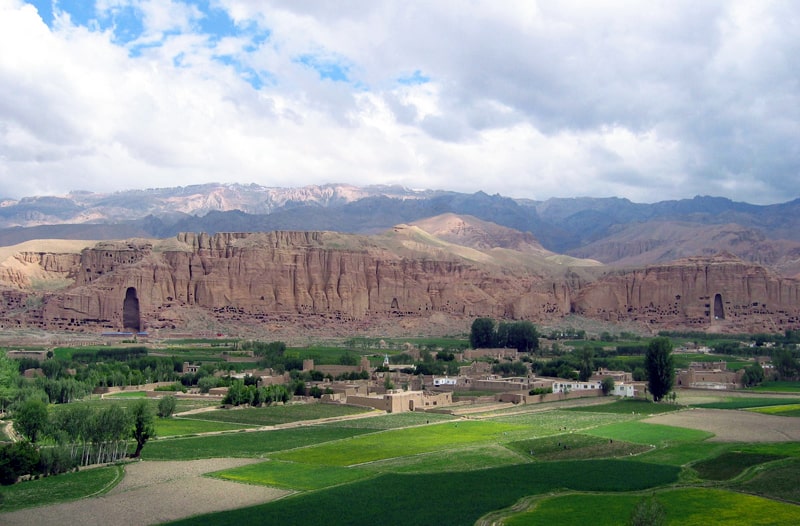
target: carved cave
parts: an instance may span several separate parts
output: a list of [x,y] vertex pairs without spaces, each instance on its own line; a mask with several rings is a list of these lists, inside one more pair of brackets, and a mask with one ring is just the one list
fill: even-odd
[[129,287],[126,292],[125,298],[123,304],[123,328],[136,332],[141,332],[140,313],[139,302],[136,289],[133,287]]
[[714,300],[714,315],[715,319],[725,319],[724,307],[721,294],[716,294]]

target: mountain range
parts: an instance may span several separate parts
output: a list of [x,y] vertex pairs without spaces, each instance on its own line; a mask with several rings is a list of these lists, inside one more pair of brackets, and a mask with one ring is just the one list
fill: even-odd
[[[514,240],[555,253],[614,266],[637,266],[667,262],[685,257],[725,253],[768,267],[783,276],[800,276],[800,199],[774,205],[756,205],[707,196],[645,204],[621,198],[553,198],[542,201],[476,193],[468,194],[439,190],[414,190],[396,186],[357,186],[338,184],[292,188],[274,188],[251,184],[206,184],[182,187],[123,191],[106,194],[79,190],[66,195],[0,199],[0,246],[15,245],[33,239],[84,239],[171,238],[181,232],[248,232],[281,230],[298,231],[332,231],[357,234],[381,233],[399,224],[408,224],[448,214],[473,218],[517,231]],[[472,241],[490,243],[498,241],[476,239]]]

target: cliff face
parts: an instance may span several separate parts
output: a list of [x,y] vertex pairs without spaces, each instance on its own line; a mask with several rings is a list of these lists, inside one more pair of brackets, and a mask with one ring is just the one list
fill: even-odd
[[104,245],[82,251],[75,289],[48,298],[43,309],[43,320],[50,326],[77,328],[90,323],[117,329],[122,327],[124,298],[134,295],[142,318],[149,327],[169,326],[173,321],[162,312],[175,307],[200,306],[223,318],[265,319],[271,316],[314,315],[337,320],[362,320],[374,315],[427,316],[437,312],[461,316],[527,317],[566,314],[570,309],[568,289],[529,273],[519,273],[504,276],[462,261],[403,257],[374,245],[359,249],[330,247],[325,232],[273,232],[266,234],[179,235],[177,250],[154,251],[150,245]]
[[1,323],[69,330],[181,328],[179,312],[186,309],[201,311],[212,320],[253,325],[274,320],[319,320],[319,324],[347,324],[352,332],[378,318],[427,319],[444,316],[465,320],[480,316],[542,321],[557,319],[571,312],[608,321],[633,321],[659,328],[681,328],[774,331],[800,327],[800,287],[796,280],[778,278],[763,268],[728,256],[687,259],[668,264],[627,271],[614,271],[596,279],[578,275],[564,266],[560,276],[544,275],[521,267],[509,268],[452,257],[397,250],[362,237],[320,232],[275,232],[254,234],[234,233],[213,235],[182,234],[175,239],[155,245],[148,242],[103,243],[86,249],[72,262],[39,257],[40,264],[74,277],[74,287],[39,296],[41,305],[21,313],[25,293],[6,291],[0,309]]
[[715,325],[737,330],[770,332],[800,326],[800,283],[796,280],[777,277],[765,268],[744,262],[730,255],[689,258],[671,263],[607,275],[575,295],[572,308],[575,313],[611,321],[638,321],[657,326],[694,327],[700,329]]

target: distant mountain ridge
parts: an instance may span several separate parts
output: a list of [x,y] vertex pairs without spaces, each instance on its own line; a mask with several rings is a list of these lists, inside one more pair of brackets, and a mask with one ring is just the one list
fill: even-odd
[[543,201],[517,199],[480,192],[469,194],[440,190],[414,190],[396,186],[358,186],[334,184],[296,188],[271,188],[254,184],[207,184],[182,187],[126,191],[107,194],[75,191],[65,196],[45,196],[0,200],[0,247],[40,238],[76,239],[120,239],[134,237],[171,237],[180,232],[230,232],[286,230],[325,231],[365,234],[379,233],[402,223],[409,224],[445,214],[466,215],[527,234],[545,249],[555,253],[597,260],[610,265],[636,265],[659,263],[683,257],[728,252],[749,261],[764,264],[785,275],[800,274],[800,199],[773,205],[756,205],[707,196],[649,204],[635,203],[623,198],[554,198]]

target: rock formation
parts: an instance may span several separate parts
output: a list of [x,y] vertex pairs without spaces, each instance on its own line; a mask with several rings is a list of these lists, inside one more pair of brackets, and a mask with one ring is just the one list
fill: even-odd
[[609,321],[635,321],[657,326],[678,327],[703,329],[714,326],[745,332],[774,332],[800,326],[800,284],[797,280],[778,277],[763,267],[745,262],[727,253],[710,257],[692,257],[666,264],[610,273],[573,296],[572,308],[575,313]]
[[33,262],[44,276],[70,277],[71,287],[44,292],[33,291],[25,280],[9,271],[0,276],[5,285],[0,306],[0,323],[5,326],[27,326],[74,331],[181,329],[181,313],[190,308],[222,324],[255,324],[277,321],[317,320],[319,326],[344,323],[353,332],[379,318],[429,319],[444,316],[465,320],[480,316],[551,321],[571,313],[611,321],[630,321],[660,328],[775,331],[800,327],[800,284],[795,280],[776,277],[766,269],[728,256],[690,258],[673,263],[625,271],[554,263],[548,257],[525,253],[510,259],[508,249],[466,249],[450,252],[445,241],[412,239],[414,227],[398,227],[386,236],[364,237],[325,232],[291,232],[204,234],[182,234],[171,240],[152,241],[102,242],[75,254],[44,254],[20,256]]

